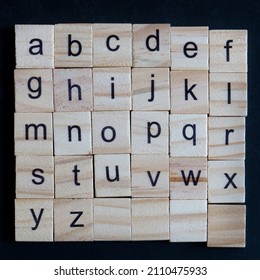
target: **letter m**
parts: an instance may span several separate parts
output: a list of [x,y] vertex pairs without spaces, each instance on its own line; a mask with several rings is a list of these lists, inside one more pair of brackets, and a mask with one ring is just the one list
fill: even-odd
[[196,179],[193,172],[193,170],[190,170],[188,174],[188,176],[186,176],[184,170],[181,170],[181,172],[185,186],[188,186],[191,180],[192,180],[194,186],[198,186],[196,185],[198,184],[201,173],[201,170],[199,170]]
[[26,124],[25,127],[25,139],[28,140],[29,140],[30,132],[30,127],[33,130],[34,134],[34,140],[38,140],[38,132],[41,127],[42,131],[42,139],[45,140],[47,139],[47,128],[45,124],[39,123],[41,124],[35,125],[37,124]]

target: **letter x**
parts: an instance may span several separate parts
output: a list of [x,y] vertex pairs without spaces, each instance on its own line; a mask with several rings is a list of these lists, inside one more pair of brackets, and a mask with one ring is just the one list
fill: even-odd
[[227,184],[225,185],[224,189],[229,188],[227,187],[231,184],[234,188],[237,188],[236,184],[233,182],[234,177],[238,174],[236,173],[234,173],[230,178],[229,174],[225,173],[224,174],[228,180]]

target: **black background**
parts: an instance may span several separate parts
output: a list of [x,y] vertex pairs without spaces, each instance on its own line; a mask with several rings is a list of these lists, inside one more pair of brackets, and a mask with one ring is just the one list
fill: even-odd
[[[165,0],[151,1],[139,0],[135,1],[127,0],[114,0],[68,1],[64,0],[58,1],[26,1],[0,0],[0,121],[1,125],[0,136],[1,157],[0,162],[0,259],[260,259],[260,183],[257,179],[260,171],[259,166],[259,103],[260,89],[259,85],[260,51],[259,45],[260,35],[260,6],[259,1],[248,1],[242,0],[211,1]],[[71,23],[169,23],[176,26],[207,26],[211,29],[248,29],[248,109],[246,140],[247,153],[246,158],[246,193],[247,215],[247,249],[229,249],[207,248],[205,243],[182,243],[156,242],[119,242],[69,243],[14,243],[14,208],[15,178],[13,129],[14,95],[13,71],[15,66],[14,24],[42,24]]]

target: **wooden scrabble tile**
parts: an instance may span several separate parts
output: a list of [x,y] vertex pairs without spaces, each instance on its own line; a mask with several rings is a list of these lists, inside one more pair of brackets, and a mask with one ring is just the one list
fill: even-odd
[[247,72],[247,30],[210,30],[210,72]]
[[122,110],[131,110],[131,98],[132,94],[131,87],[131,68],[127,67],[116,67],[112,68],[93,68],[93,84],[94,106],[94,110],[97,111],[111,110],[115,111]]
[[16,56],[16,68],[54,68],[54,25],[15,25],[15,34]]
[[169,115],[167,111],[161,112],[157,112],[151,111],[141,112],[133,111],[131,114],[131,122],[132,144],[132,154],[168,154],[169,147],[168,146],[168,135],[169,119]]
[[52,119],[52,113],[14,113],[15,127],[15,155],[53,155],[53,142]]
[[244,161],[208,161],[208,197],[209,203],[245,203],[245,170]]
[[178,114],[207,114],[209,110],[208,97],[208,71],[171,71],[171,113]]
[[56,112],[53,114],[54,128],[54,147],[55,155],[85,155],[90,154],[92,150],[91,129],[91,116],[90,112],[72,112],[66,113]]
[[207,114],[175,114],[170,116],[170,157],[207,157]]
[[210,73],[210,88],[209,92],[210,96],[210,116],[247,116],[247,73]]
[[133,67],[170,67],[170,24],[133,24]]
[[111,111],[105,112],[92,112],[93,140],[93,154],[112,154],[129,153],[131,152],[130,141],[130,113],[127,111]]
[[53,199],[15,199],[15,241],[36,241],[38,242],[43,241],[53,241]]
[[54,241],[93,241],[93,199],[54,199]]
[[170,200],[170,242],[203,242],[207,241],[207,200]]
[[55,24],[55,68],[60,67],[66,68],[73,67],[79,68],[80,67],[92,67],[92,24]]
[[241,117],[209,117],[208,122],[209,130],[208,132],[209,136],[208,140],[209,154],[209,159],[224,160],[241,159],[245,159],[245,118]]
[[93,198],[93,160],[92,156],[55,156],[55,198]]
[[54,161],[52,156],[16,156],[16,198],[54,198]]
[[16,112],[53,112],[53,88],[52,69],[15,69],[14,73],[15,85],[15,108]]
[[132,240],[169,240],[169,198],[132,198]]
[[174,200],[203,200],[207,199],[207,183],[208,179],[207,172],[207,157],[195,158],[188,157],[184,158],[178,158],[170,158],[170,198]]
[[133,110],[146,110],[150,111],[157,110],[155,111],[170,110],[170,93],[169,68],[132,68],[132,81],[133,103]]
[[131,202],[130,198],[94,198],[94,240],[105,241],[131,240]]
[[208,70],[208,27],[171,27],[171,70]]
[[245,247],[246,239],[245,235],[246,219],[246,205],[208,205],[208,238],[207,247]]
[[92,85],[92,69],[85,69],[79,68],[77,69],[54,69],[53,73],[54,79],[54,91],[55,111],[72,112],[89,111],[93,110]]
[[132,197],[169,197],[169,155],[132,155],[131,158],[132,192]]
[[95,67],[124,66],[132,66],[132,24],[93,24],[93,58]]
[[94,171],[95,185],[95,197],[131,197],[131,185],[130,162],[130,154],[112,154],[110,155],[94,155],[94,167],[95,173]]

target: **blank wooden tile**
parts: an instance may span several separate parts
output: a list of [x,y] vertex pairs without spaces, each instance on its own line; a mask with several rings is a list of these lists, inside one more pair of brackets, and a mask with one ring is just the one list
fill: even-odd
[[54,199],[54,241],[93,241],[93,199]]
[[209,158],[218,160],[223,159],[221,160],[244,159],[245,157],[245,118],[241,117],[209,117],[208,123],[209,127],[209,132],[208,130],[209,136],[208,140],[209,154]]
[[127,67],[116,67],[112,68],[93,68],[93,84],[94,106],[94,111],[115,110],[129,110],[132,108],[131,101],[132,92],[131,89],[131,68]]
[[169,155],[131,155],[131,164],[132,186],[132,197],[169,197]]
[[157,110],[155,111],[170,110],[170,93],[169,68],[132,68],[132,80],[133,102],[133,110],[141,110],[150,111]]
[[93,24],[93,51],[94,67],[124,66],[132,66],[132,24]]
[[187,115],[181,114],[174,114],[170,116],[170,157],[207,157],[207,114],[191,114]]
[[208,238],[207,247],[245,247],[246,243],[245,237],[246,221],[246,205],[208,205]]
[[52,156],[16,156],[16,198],[54,198],[54,161]]
[[130,162],[130,154],[110,154],[112,155],[106,154],[108,155],[94,155],[94,167],[95,173],[94,171],[95,185],[95,197],[127,197],[131,196],[131,185]]
[[130,198],[94,198],[94,240],[104,241],[108,241],[131,240],[131,202]]
[[55,198],[93,198],[93,160],[92,156],[55,156]]
[[170,242],[203,242],[207,241],[207,200],[170,200]]
[[208,27],[171,27],[171,70],[208,70]]
[[133,67],[170,67],[170,24],[133,24]]
[[178,114],[195,114],[208,113],[209,109],[208,98],[208,71],[171,71],[171,113]]
[[55,111],[72,112],[89,111],[93,111],[92,83],[92,69],[79,69],[54,69],[54,91]]
[[169,115],[167,111],[161,112],[157,112],[151,111],[141,112],[133,111],[131,114],[131,124],[132,146],[132,154],[168,154],[169,147],[168,146],[168,135],[169,119]]
[[245,203],[245,170],[244,161],[208,161],[208,197],[209,203]]
[[132,198],[132,240],[169,240],[169,198]]
[[209,50],[210,48],[210,72],[247,72],[247,30],[210,30],[210,45]]
[[210,88],[209,92],[210,96],[210,116],[247,116],[247,73],[210,73]]
[[44,241],[53,241],[53,199],[15,199],[15,241],[35,241],[39,242]]
[[15,108],[16,112],[53,112],[53,88],[52,69],[15,69],[14,73],[15,85]]
[[92,24],[55,24],[55,68],[60,67],[66,68],[75,67],[92,67]]
[[207,172],[207,157],[195,158],[188,157],[184,158],[178,158],[170,158],[170,198],[174,200],[203,200],[207,199],[207,183],[208,179]]
[[55,155],[86,155],[92,152],[91,127],[91,116],[90,112],[71,112],[65,113],[57,112],[53,114],[54,128],[54,145]]
[[54,25],[15,25],[15,34],[16,56],[16,68],[54,68]]
[[130,113],[127,111],[112,111],[104,112],[93,112],[92,116],[93,136],[93,153],[95,154],[130,153],[131,149],[130,144]]
[[14,113],[15,125],[15,155],[53,155],[53,141],[52,118],[52,113]]

